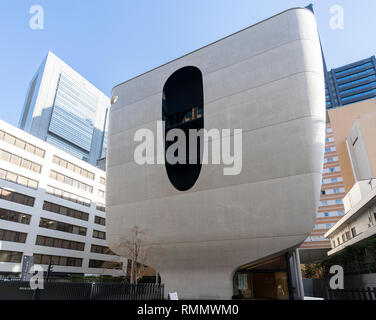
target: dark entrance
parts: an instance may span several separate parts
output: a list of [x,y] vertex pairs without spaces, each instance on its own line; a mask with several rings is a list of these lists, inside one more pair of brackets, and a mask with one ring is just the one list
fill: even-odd
[[290,286],[288,265],[285,254],[276,257],[243,266],[235,273],[234,280],[234,293],[237,298],[250,299],[271,299],[286,300],[290,299]]

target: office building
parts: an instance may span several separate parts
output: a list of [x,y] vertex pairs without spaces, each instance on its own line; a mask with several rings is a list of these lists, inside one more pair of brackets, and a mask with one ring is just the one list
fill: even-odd
[[[127,249],[117,245],[121,236],[135,226],[145,231],[144,246],[153,246],[147,263],[159,272],[167,292],[177,292],[180,298],[230,298],[234,296],[249,298],[302,299],[304,294],[301,281],[299,255],[295,252],[313,229],[319,201],[325,143],[325,91],[322,56],[315,18],[311,11],[303,8],[289,10],[120,84],[112,90],[114,104],[111,105],[107,165],[107,196],[106,200],[107,238],[110,248],[120,255],[126,255]],[[242,129],[242,168],[238,174],[225,175],[226,164],[203,163],[188,164],[163,161],[155,163],[153,159],[163,160],[170,146],[170,141],[162,141],[178,128],[185,133],[192,129],[221,130],[230,128],[230,139],[236,139],[231,130]],[[139,132],[140,127],[156,140],[155,148],[147,154],[147,162],[139,165],[133,154],[140,147]],[[211,159],[215,156],[213,147],[218,140],[204,137]],[[202,159],[202,147],[199,152],[190,149],[183,159]],[[163,119],[165,123],[163,131],[157,124]],[[158,145],[168,149],[161,150]]]
[[66,277],[70,274],[123,275],[123,260],[108,249],[106,240],[105,189],[105,172],[27,133],[0,120],[0,275],[4,277],[9,275],[18,276],[22,269],[22,256],[34,256],[34,262],[41,265],[46,269],[50,259],[53,265],[53,276]]
[[110,99],[50,51],[36,73],[30,83],[22,113],[19,122],[19,127],[33,135],[65,151],[78,158],[95,165],[97,160],[104,157],[107,147],[107,122]]
[[375,205],[376,181],[374,178],[376,175],[376,144],[375,139],[376,129],[376,99],[373,99],[349,105],[343,108],[330,110],[329,115],[332,120],[336,142],[340,158],[340,162],[343,169],[343,174],[344,182],[347,193],[343,200],[345,208],[345,215],[324,235],[329,238],[331,242],[331,250],[327,253],[330,255],[335,253],[348,246],[368,238],[373,237],[376,233],[376,213]]
[[[325,152],[325,161],[323,170],[322,193],[320,199],[320,204],[317,215],[316,224],[313,231],[301,247],[301,249],[311,249],[300,251],[301,260],[303,263],[316,261],[325,257],[331,245],[329,241],[324,235],[344,214],[345,212],[342,200],[345,194],[351,189],[353,182],[346,163],[340,163],[341,157],[337,154],[331,122],[327,115],[326,141]],[[366,101],[376,97],[376,65],[375,56],[330,70],[326,74],[326,108],[329,110],[362,101]],[[341,119],[336,122],[337,131],[341,126]],[[345,177],[342,177],[342,170],[345,170]],[[350,185],[346,188],[346,184]]]
[[326,88],[326,108],[329,109],[335,108],[361,101],[374,98],[376,97],[376,60],[374,55],[372,57],[365,59],[328,71],[326,79],[327,79]]
[[302,263],[310,263],[321,259],[327,256],[327,252],[330,248],[330,241],[324,237],[325,233],[344,215],[344,208],[342,199],[345,194],[343,179],[332,128],[330,121],[327,116],[325,145],[324,164],[323,168],[319,207],[316,216],[316,222],[314,228],[309,236],[301,246],[299,251],[300,253],[300,258]]

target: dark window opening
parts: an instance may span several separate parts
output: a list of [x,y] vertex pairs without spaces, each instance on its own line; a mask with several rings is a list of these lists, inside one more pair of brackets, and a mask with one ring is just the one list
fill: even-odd
[[[202,72],[197,68],[192,66],[188,66],[175,71],[168,79],[165,84],[163,89],[162,106],[162,118],[165,123],[165,159],[168,148],[177,141],[176,137],[174,141],[166,141],[167,133],[173,129],[180,129],[184,132],[186,140],[186,152],[185,163],[170,164],[166,159],[166,170],[170,181],[177,190],[182,191],[186,191],[193,187],[199,176],[201,169],[201,161],[203,153],[203,137],[199,135],[191,138],[197,139],[196,144],[197,148],[192,155],[189,149],[190,141],[189,130],[194,129],[199,130],[204,128],[204,109]],[[175,152],[174,156],[179,156]]]

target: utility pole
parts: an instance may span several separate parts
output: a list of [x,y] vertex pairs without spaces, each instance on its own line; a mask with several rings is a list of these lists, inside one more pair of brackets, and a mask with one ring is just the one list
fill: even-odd
[[46,282],[48,282],[50,274],[52,271],[52,257],[50,257],[48,268],[46,278]]

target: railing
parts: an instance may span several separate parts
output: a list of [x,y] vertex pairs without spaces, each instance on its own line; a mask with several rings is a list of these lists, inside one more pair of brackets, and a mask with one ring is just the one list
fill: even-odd
[[334,290],[328,289],[327,292],[327,299],[330,300],[376,300],[376,288],[369,288],[369,287],[366,289],[362,289],[340,290]]
[[30,288],[29,282],[19,281],[0,281],[0,300],[30,300],[34,299],[41,300],[163,300],[164,296],[164,285],[148,283],[144,284],[105,283],[83,283],[75,282],[71,283],[57,282],[44,282],[44,289],[38,289],[36,292]]

